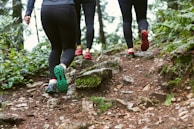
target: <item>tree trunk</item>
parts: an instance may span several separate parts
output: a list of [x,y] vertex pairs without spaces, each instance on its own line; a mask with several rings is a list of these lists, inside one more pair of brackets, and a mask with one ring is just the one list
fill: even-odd
[[1,1],[0,8],[0,15],[5,15],[7,10],[6,9],[5,7],[8,1],[9,0],[3,0],[5,1]]
[[12,16],[14,18],[16,18],[15,22],[13,23],[15,27],[16,25],[20,28],[18,28],[18,33],[16,39],[16,41],[14,41],[18,43],[17,48],[17,50],[20,50],[24,48],[24,44],[23,41],[24,43],[23,34],[22,19],[22,4],[21,0],[12,0],[12,7],[13,11]]
[[167,2],[168,8],[171,8],[177,10],[178,8],[178,6],[176,2],[178,0],[164,0]]
[[106,49],[106,40],[103,28],[102,12],[100,2],[100,0],[96,0],[97,4],[97,9],[99,24],[100,38],[100,40],[102,44],[102,48],[105,49]]

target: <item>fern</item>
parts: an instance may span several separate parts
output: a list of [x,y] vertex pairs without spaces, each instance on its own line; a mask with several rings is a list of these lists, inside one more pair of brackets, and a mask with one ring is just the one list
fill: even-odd
[[159,22],[153,26],[153,32],[156,33],[154,39],[158,39],[155,42],[156,44],[167,43],[165,47],[163,47],[162,52],[163,53],[169,53],[173,54],[178,53],[182,53],[193,49],[194,40],[193,38],[194,26],[193,21],[194,23],[194,6],[189,2],[185,1],[181,3],[179,2],[178,1],[179,8],[180,10],[169,9],[169,8],[165,10],[159,10],[158,13],[158,20]]

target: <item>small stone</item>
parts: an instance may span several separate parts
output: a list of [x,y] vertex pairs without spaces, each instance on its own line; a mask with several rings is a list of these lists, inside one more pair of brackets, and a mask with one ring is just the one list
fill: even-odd
[[117,125],[113,128],[116,129],[122,129],[123,125],[121,124]]
[[189,93],[187,96],[188,99],[191,99],[193,97],[193,93]]
[[189,112],[186,110],[179,113],[180,118],[181,117],[187,114]]
[[130,76],[124,76],[123,78],[123,82],[127,84],[131,84],[134,83],[134,79]]
[[45,129],[49,129],[50,125],[48,124],[46,124],[42,127]]
[[194,102],[191,102],[189,106],[192,108],[194,108]]
[[151,88],[150,84],[146,85],[143,89],[143,91],[149,91]]

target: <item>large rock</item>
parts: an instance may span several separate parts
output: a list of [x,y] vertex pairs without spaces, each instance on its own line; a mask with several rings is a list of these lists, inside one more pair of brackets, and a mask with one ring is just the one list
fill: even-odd
[[21,116],[17,114],[5,113],[0,113],[0,121],[1,123],[0,124],[7,125],[5,126],[10,125],[12,126],[21,124],[24,120],[25,122],[25,119],[21,117]]
[[107,80],[112,78],[112,70],[108,68],[102,68],[100,69],[96,69],[82,73],[81,75],[77,77],[75,83],[76,81],[76,88],[90,88],[99,87],[103,81]]

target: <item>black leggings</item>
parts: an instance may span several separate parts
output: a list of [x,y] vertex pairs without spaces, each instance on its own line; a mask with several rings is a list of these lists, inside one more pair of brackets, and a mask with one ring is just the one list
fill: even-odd
[[80,24],[81,20],[80,22],[81,16],[81,4],[84,12],[86,28],[86,42],[87,48],[91,49],[93,43],[94,35],[94,18],[95,14],[96,0],[75,0],[75,4],[77,16],[78,30],[77,45],[81,45],[81,29]]
[[[74,5],[54,5],[50,6],[42,6],[41,11],[41,19],[43,28],[47,36],[50,41],[52,50],[51,51],[49,58],[49,62],[50,78],[56,78],[54,74],[54,67],[60,63],[64,63],[67,67],[70,65],[74,58],[75,54],[76,41],[77,25],[77,20],[76,13]],[[62,53],[62,58],[61,56]]]
[[147,30],[148,28],[148,24],[146,15],[147,13],[147,0],[118,0],[119,2],[120,7],[123,19],[123,26],[124,36],[127,43],[128,48],[133,48],[133,44],[132,31],[132,7],[133,5],[136,13],[136,17],[138,25],[138,29],[141,31],[142,30]]

